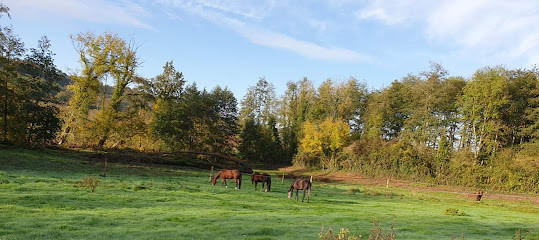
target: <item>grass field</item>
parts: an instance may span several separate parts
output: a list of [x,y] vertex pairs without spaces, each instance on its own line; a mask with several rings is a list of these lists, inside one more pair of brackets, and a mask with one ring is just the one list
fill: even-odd
[[[514,202],[485,199],[479,203],[463,198],[460,194],[412,191],[402,188],[388,188],[337,183],[314,183],[310,204],[287,199],[286,195],[291,179],[285,179],[285,185],[275,178],[270,194],[254,190],[247,176],[243,176],[242,190],[234,190],[232,180],[227,188],[210,185],[208,181],[209,172],[166,165],[145,165],[109,164],[107,178],[99,177],[99,184],[95,192],[78,185],[85,176],[97,176],[102,173],[103,164],[85,157],[80,153],[55,150],[42,150],[2,149],[0,153],[0,239],[317,239],[322,227],[335,229],[348,228],[352,234],[368,236],[374,219],[379,222],[386,232],[393,223],[397,239],[450,239],[454,237],[469,239],[511,239],[519,229],[525,232],[533,230],[527,239],[539,239],[539,206],[524,201]],[[465,212],[468,216],[455,216],[443,214],[448,207]]]

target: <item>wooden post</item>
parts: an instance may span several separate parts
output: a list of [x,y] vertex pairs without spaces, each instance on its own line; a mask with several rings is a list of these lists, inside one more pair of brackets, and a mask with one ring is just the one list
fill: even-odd
[[313,179],[312,181],[313,178],[311,174],[310,178],[310,182],[312,185]]
[[107,159],[105,158],[104,166],[104,170],[103,177],[106,177],[107,169]]
[[282,175],[282,179],[281,183],[284,184],[284,172]]
[[390,187],[389,186],[389,178],[387,178],[386,183],[386,188]]
[[210,183],[211,182],[213,174],[214,168],[215,167],[211,166],[211,171],[209,179]]

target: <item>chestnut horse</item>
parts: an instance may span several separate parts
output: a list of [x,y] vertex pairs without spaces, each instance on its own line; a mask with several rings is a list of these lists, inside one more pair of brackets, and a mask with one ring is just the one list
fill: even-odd
[[212,185],[215,186],[216,184],[217,179],[220,177],[222,180],[222,184],[224,184],[227,188],[226,179],[234,179],[236,185],[235,189],[241,189],[241,184],[242,176],[240,171],[236,169],[232,170],[222,170],[218,172],[212,180]]
[[262,182],[262,189],[264,189],[264,185],[267,184],[266,192],[270,192],[271,186],[271,177],[269,174],[263,173],[254,172],[251,178],[252,183],[256,184],[255,185],[255,189],[256,191],[258,182]]
[[288,197],[289,199],[292,198],[293,194],[293,190],[296,189],[296,200],[298,200],[298,192],[299,190],[303,190],[303,197],[302,202],[304,201],[305,195],[305,191],[308,190],[308,201],[309,203],[311,192],[311,188],[312,184],[309,180],[303,179],[296,179],[292,184],[288,192]]

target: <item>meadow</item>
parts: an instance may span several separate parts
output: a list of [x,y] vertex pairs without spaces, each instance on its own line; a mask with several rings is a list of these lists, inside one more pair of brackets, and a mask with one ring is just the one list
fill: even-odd
[[[145,163],[134,164],[109,162],[106,177],[102,177],[103,163],[78,152],[59,150],[30,150],[13,148],[0,150],[0,240],[15,239],[318,239],[322,227],[338,230],[345,227],[354,235],[362,235],[367,239],[375,219],[387,233],[393,225],[397,239],[511,239],[519,229],[524,233],[532,231],[526,239],[539,239],[539,206],[529,201],[509,201],[489,199],[487,194],[482,202],[476,202],[459,194],[451,193],[416,191],[400,187],[366,186],[343,182],[314,182],[310,203],[287,199],[287,191],[292,179],[286,179],[283,185],[278,177],[273,178],[272,192],[254,191],[248,175],[243,175],[242,190],[234,190],[233,182],[229,180],[229,187],[213,186],[208,181],[210,171],[182,166]],[[82,183],[84,177],[99,181],[94,193]],[[446,214],[447,209],[458,209],[464,216]]]

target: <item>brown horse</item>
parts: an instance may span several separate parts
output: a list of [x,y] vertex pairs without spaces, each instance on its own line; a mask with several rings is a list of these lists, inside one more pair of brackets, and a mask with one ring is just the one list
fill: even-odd
[[478,190],[476,193],[476,201],[480,201],[483,195],[483,191],[482,190]]
[[270,192],[271,186],[271,177],[269,174],[263,173],[254,172],[251,178],[252,183],[256,184],[255,185],[255,189],[256,191],[258,182],[262,182],[262,189],[264,189],[264,185],[267,184],[266,192]]
[[299,190],[303,190],[303,197],[302,202],[304,201],[305,195],[305,191],[308,190],[308,202],[310,201],[311,189],[312,184],[309,180],[303,179],[296,179],[292,184],[288,192],[288,197],[289,199],[292,198],[293,194],[293,190],[296,189],[296,200],[298,200],[298,192]]
[[215,186],[218,178],[221,177],[222,181],[222,185],[223,183],[227,188],[226,179],[234,179],[236,185],[235,189],[241,189],[241,184],[242,176],[240,171],[236,169],[232,170],[222,170],[218,172],[212,180],[212,185]]

